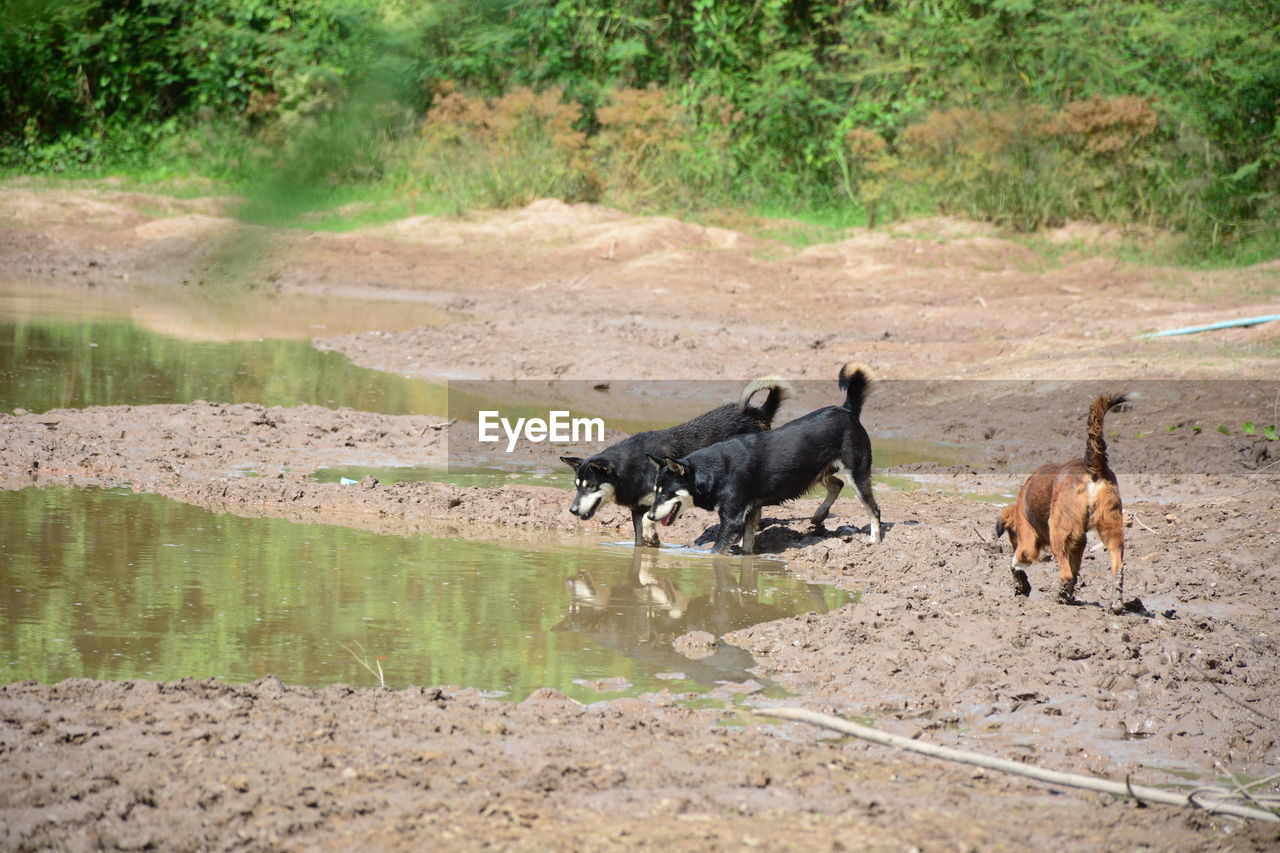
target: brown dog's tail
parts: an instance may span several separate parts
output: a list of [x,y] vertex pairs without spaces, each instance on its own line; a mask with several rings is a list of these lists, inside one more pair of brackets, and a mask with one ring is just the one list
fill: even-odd
[[[792,396],[791,388],[786,382],[776,377],[767,377],[754,380],[745,387],[739,398],[739,407],[742,412],[749,414],[759,422],[762,429],[768,430],[782,402]],[[752,398],[763,389],[769,391],[763,402],[757,405],[751,405]]]
[[1088,418],[1087,441],[1084,458],[1086,471],[1093,480],[1097,480],[1109,469],[1107,457],[1107,447],[1103,434],[1104,419],[1107,412],[1128,401],[1126,394],[1105,394],[1098,397],[1091,406]]

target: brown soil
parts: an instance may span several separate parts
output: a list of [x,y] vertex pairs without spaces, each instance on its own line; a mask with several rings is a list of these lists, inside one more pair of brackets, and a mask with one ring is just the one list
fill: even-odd
[[[1280,264],[1217,272],[1146,268],[1072,252],[1055,261],[977,225],[925,222],[799,251],[721,230],[555,202],[462,222],[419,218],[342,235],[237,230],[216,198],[186,202],[116,192],[0,190],[0,268],[25,281],[121,290],[223,279],[265,281],[282,294],[410,294],[467,319],[405,332],[375,330],[319,341],[368,366],[436,379],[739,379],[764,373],[829,382],[841,361],[856,356],[887,378],[1179,379],[1127,413],[1112,453],[1128,509],[1126,596],[1143,607],[1119,617],[1100,608],[1109,584],[1102,554],[1086,556],[1080,607],[1053,603],[1054,567],[1037,567],[1030,600],[1013,597],[1006,548],[991,541],[996,507],[955,494],[1015,489],[1022,464],[1079,452],[1085,401],[1052,397],[1029,409],[986,399],[984,383],[906,384],[869,401],[865,421],[875,434],[931,435],[980,449],[965,465],[907,464],[888,473],[927,478],[925,491],[879,491],[888,536],[871,547],[856,500],[837,502],[830,534],[807,531],[812,499],[773,512],[760,542],[802,576],[861,592],[861,601],[836,612],[767,623],[724,638],[753,652],[760,672],[794,693],[787,703],[871,718],[887,730],[1052,767],[1159,784],[1177,770],[1210,782],[1227,770],[1260,778],[1280,771],[1280,515],[1273,444],[1235,432],[1129,439],[1179,423],[1265,420],[1274,402],[1280,324],[1160,341],[1134,341],[1137,331],[1276,311]],[[313,690],[267,680],[252,685],[71,682],[0,687],[0,843],[9,848],[424,848],[612,849],[625,847],[859,849],[1029,848],[1278,849],[1280,834],[1271,826],[1059,790],[883,751],[757,716],[777,701],[749,696],[740,713],[682,708],[665,695],[582,706],[547,690],[517,705],[488,701],[465,689]],[[568,514],[566,492],[542,487],[463,488],[433,482],[347,487],[307,479],[319,465],[442,464],[449,437],[439,418],[199,403],[0,416],[0,485],[127,485],[224,511],[322,521],[401,533],[419,530],[495,538],[623,539],[630,523],[614,508],[586,526]],[[664,535],[675,543],[703,538],[715,518],[691,511]],[[1250,386],[1188,380],[1254,379]],[[252,245],[248,262],[227,247]]]

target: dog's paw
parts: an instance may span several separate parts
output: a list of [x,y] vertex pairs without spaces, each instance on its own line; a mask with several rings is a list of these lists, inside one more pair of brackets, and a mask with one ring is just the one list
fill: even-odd
[[1061,581],[1057,599],[1059,603],[1067,605],[1074,605],[1076,601],[1075,595],[1076,583],[1074,579]]

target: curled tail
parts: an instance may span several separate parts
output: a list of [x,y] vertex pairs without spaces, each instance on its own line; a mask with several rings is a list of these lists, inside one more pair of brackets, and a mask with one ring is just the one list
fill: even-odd
[[838,379],[840,389],[846,393],[843,406],[851,410],[854,419],[860,418],[862,406],[873,379],[870,369],[863,364],[850,361],[841,368]]
[[1109,469],[1106,451],[1107,447],[1103,434],[1104,419],[1107,412],[1128,401],[1126,394],[1105,394],[1100,396],[1093,402],[1088,415],[1087,442],[1084,457],[1086,470],[1093,480],[1097,480]]
[[[767,377],[754,380],[745,387],[739,398],[739,407],[741,411],[754,417],[760,424],[761,428],[766,430],[771,428],[772,421],[782,402],[792,396],[791,387],[784,381],[775,377]],[[768,393],[762,404],[751,406],[751,399],[759,392],[767,389]]]

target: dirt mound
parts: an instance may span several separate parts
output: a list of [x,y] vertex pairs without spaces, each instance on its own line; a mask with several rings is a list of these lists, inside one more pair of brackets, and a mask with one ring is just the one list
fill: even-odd
[[238,223],[234,220],[222,217],[216,217],[193,213],[179,216],[153,220],[133,228],[134,235],[144,240],[159,240],[177,238],[204,238],[214,233],[237,227]]
[[935,240],[947,240],[985,237],[989,238],[1000,236],[1000,229],[991,223],[955,217],[937,216],[914,219],[890,224],[884,229],[896,236]]
[[22,187],[19,181],[0,189],[0,216],[26,224],[43,223],[48,224],[61,223],[79,226],[131,228],[155,218],[157,210],[163,216],[192,213],[214,216],[224,215],[237,201],[227,196],[212,196],[197,198],[180,198],[164,195],[90,189],[30,189]]
[[77,222],[99,226],[133,226],[149,218],[126,200],[118,201],[107,196],[69,191],[39,191],[16,189],[0,190],[0,215],[17,222],[25,223],[42,222]]
[[605,260],[624,260],[675,250],[745,248],[754,242],[740,233],[719,228],[700,226],[667,217],[637,217],[599,205],[587,204],[568,204],[552,199],[542,199],[517,210],[497,213],[477,221],[420,216],[402,220],[389,227],[383,226],[371,229],[371,233],[391,234],[399,238],[453,247],[463,246],[476,241],[488,243],[510,241],[558,246],[570,251],[589,253]]
[[366,233],[389,235],[401,239],[445,245],[461,245],[475,241],[487,242],[507,240],[539,244],[572,242],[581,232],[604,227],[629,218],[627,214],[598,205],[580,203],[569,204],[553,199],[542,199],[516,210],[496,212],[481,217],[455,218],[432,216],[416,216],[401,220],[389,226],[377,226],[366,229]]
[[1177,237],[1170,232],[1149,226],[1133,225],[1117,225],[1089,222],[1070,222],[1062,226],[1044,230],[1037,235],[1054,245],[1071,245],[1089,248],[1112,247],[1137,242],[1150,249],[1173,245]]
[[575,240],[575,245],[585,250],[599,253],[610,258],[625,259],[647,254],[674,250],[747,248],[755,242],[740,233],[719,228],[698,226],[667,217],[654,217],[646,219],[625,221],[602,228],[592,228],[593,233]]
[[843,241],[809,247],[798,253],[797,262],[857,269],[860,275],[891,275],[907,266],[918,268],[986,271],[1031,270],[1043,265],[1043,259],[1026,246],[1007,240],[984,236],[931,240],[895,235],[887,231],[863,231]]

